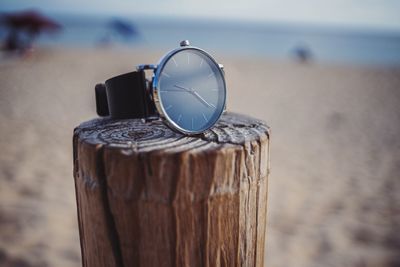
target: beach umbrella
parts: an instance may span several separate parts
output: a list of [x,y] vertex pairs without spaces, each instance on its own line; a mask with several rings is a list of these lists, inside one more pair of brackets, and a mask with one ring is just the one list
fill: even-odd
[[2,15],[0,21],[7,27],[11,29],[15,29],[35,33],[39,33],[43,31],[48,31],[53,32],[58,31],[62,28],[60,24],[34,10],[27,11],[11,13],[7,13]]
[[108,25],[109,25],[110,29],[118,35],[126,39],[130,39],[137,36],[138,34],[138,32],[136,28],[132,23],[119,19],[114,19],[110,21]]
[[38,12],[33,10],[19,12],[7,13],[0,15],[0,23],[6,27],[9,31],[9,32],[2,47],[6,50],[12,51],[17,50],[25,50],[28,48],[30,48],[35,38],[42,32],[56,32],[61,30],[62,26],[55,21],[45,16]]

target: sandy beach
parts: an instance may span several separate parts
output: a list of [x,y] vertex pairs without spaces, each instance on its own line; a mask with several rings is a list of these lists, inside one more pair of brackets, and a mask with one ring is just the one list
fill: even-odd
[[[228,110],[242,113],[262,119],[272,128],[271,151],[271,174],[269,182],[266,263],[268,267],[315,267],[320,266],[389,267],[400,266],[400,68],[372,66],[347,66],[273,61],[265,59],[232,57],[227,54],[216,57],[225,67],[228,89]],[[81,266],[72,165],[72,133],[75,126],[96,116],[94,102],[94,85],[112,76],[132,70],[135,65],[142,63],[156,63],[164,52],[113,48],[80,49],[40,48],[27,59],[2,58],[0,64],[0,266]]]

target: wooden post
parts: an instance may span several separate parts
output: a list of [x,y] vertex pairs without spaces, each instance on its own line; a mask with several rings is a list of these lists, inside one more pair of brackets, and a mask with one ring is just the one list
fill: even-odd
[[122,267],[145,266],[264,266],[264,254],[267,202],[267,181],[269,169],[269,128],[261,121],[235,113],[226,113],[212,130],[199,136],[185,136],[171,130],[160,121],[144,122],[140,120],[124,120],[96,119],[82,124],[74,130],[74,171],[83,266],[91,267],[114,266]]

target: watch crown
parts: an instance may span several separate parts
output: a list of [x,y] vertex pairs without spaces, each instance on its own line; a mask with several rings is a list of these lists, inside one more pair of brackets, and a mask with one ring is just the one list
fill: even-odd
[[189,40],[184,40],[180,42],[180,46],[182,47],[186,46],[190,46],[190,44]]

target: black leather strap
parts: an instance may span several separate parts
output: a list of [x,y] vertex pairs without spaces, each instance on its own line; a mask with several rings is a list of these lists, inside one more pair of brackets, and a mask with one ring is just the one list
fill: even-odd
[[150,96],[146,90],[146,82],[145,73],[142,71],[136,71],[117,76],[107,80],[105,84],[99,84],[95,86],[96,98],[96,104],[97,114],[100,116],[110,116],[115,119],[142,118],[146,118],[150,116],[154,116],[156,114],[156,110]]
[[108,107],[106,89],[105,84],[101,83],[100,84],[96,84],[95,89],[96,109],[97,114],[100,116],[107,116],[109,115],[109,111]]

